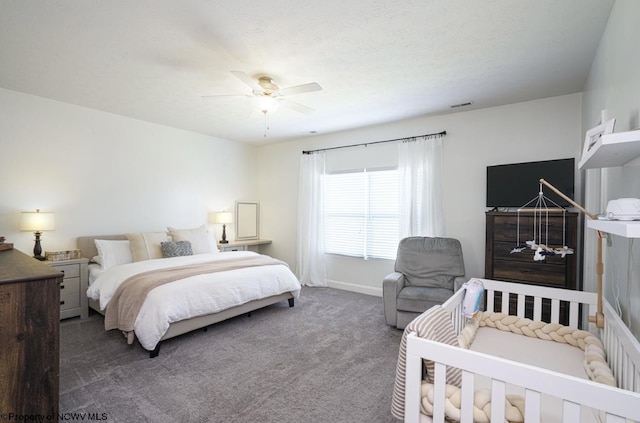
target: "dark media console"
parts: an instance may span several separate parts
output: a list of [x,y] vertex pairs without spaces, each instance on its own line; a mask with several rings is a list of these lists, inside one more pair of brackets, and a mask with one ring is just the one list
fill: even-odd
[[[563,226],[563,213],[549,213],[548,222],[543,222],[545,226],[542,230],[548,229],[548,241],[549,247],[558,247],[563,246],[563,231],[564,233],[564,244],[574,250],[573,254],[567,255],[563,258],[559,255],[546,257],[544,261],[535,261],[533,257],[535,251],[527,247],[520,252],[511,253],[517,244],[519,226],[521,244],[534,239],[534,217],[533,212],[520,212],[520,221],[518,226],[518,212],[502,212],[488,211],[486,215],[486,241],[485,264],[485,278],[490,279],[568,289],[577,289],[577,231],[578,213],[572,212],[565,212]],[[527,313],[525,317],[532,318],[533,302],[527,300],[526,305]],[[543,320],[549,321],[549,313],[550,305],[543,305]],[[511,307],[515,307],[516,299],[510,298]],[[565,310],[567,305],[562,304],[560,309]],[[548,242],[544,240],[535,240],[540,243]],[[561,317],[561,324],[567,321]]]

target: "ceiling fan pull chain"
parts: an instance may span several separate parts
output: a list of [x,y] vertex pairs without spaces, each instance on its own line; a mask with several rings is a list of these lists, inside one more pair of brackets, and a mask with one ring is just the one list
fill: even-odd
[[267,131],[269,130],[268,118],[268,114],[266,110],[264,112],[263,110],[265,122],[265,126],[264,135],[263,135],[266,139],[267,135]]

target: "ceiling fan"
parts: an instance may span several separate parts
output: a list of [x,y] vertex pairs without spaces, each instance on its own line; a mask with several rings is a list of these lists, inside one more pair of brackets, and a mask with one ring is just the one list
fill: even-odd
[[283,88],[281,88],[268,76],[261,76],[256,79],[251,78],[245,73],[241,71],[231,71],[231,73],[251,88],[251,95],[209,95],[203,96],[204,98],[217,97],[248,97],[254,99],[254,107],[265,114],[274,112],[277,108],[280,105],[305,114],[312,114],[315,110],[308,106],[292,101],[284,97],[306,93],[321,91],[322,87],[318,83],[314,82]]

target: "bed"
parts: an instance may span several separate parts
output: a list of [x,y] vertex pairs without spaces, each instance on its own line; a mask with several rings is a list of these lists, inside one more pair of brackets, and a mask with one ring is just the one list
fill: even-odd
[[[461,313],[465,289],[458,290],[448,301],[425,312],[406,328],[401,342],[392,402],[392,411],[395,417],[406,422],[482,421],[568,422],[619,422],[640,421],[640,344],[607,302],[603,301],[604,327],[600,329],[584,318],[597,310],[597,294],[481,279],[485,287],[486,311],[471,321]],[[548,328],[550,333],[569,333],[589,340],[596,350],[582,350],[572,345],[560,345],[562,340],[540,339],[535,335],[524,335],[477,324],[479,319],[488,321],[494,318],[500,321],[511,320],[520,324]],[[544,306],[551,309],[550,323],[540,322]],[[469,330],[480,326],[469,345],[464,345]],[[568,315],[568,325],[558,324],[565,308]],[[589,365],[595,369],[595,375],[588,369]]]
[[[117,312],[109,312],[108,302],[120,301],[120,310],[129,306],[125,302],[126,291],[118,292],[118,286],[135,277],[144,277],[149,273],[181,272],[186,268],[192,269],[188,278],[167,282],[148,291],[135,314],[131,331],[123,331],[130,344],[136,339],[152,358],[158,355],[162,341],[181,335],[242,314],[249,314],[253,311],[286,300],[292,308],[301,288],[300,283],[285,263],[249,251],[233,252],[219,252],[216,247],[210,251],[165,258],[151,256],[136,260],[116,258],[107,268],[95,263],[100,255],[97,246],[111,243],[122,251],[124,244],[132,238],[124,235],[78,237],[77,243],[84,256],[92,261],[89,266],[89,288],[87,292],[90,308],[105,316],[105,329],[109,321]],[[193,271],[199,265],[224,266],[206,273]],[[245,260],[254,261],[251,267],[243,267]],[[148,246],[151,237],[144,240]]]

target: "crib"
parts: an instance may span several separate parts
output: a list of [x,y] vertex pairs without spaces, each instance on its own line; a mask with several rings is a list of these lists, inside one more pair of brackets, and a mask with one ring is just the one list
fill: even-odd
[[[485,287],[486,309],[540,321],[543,311],[550,309],[550,321],[558,324],[561,315],[568,319],[568,325],[576,328],[580,325],[600,339],[617,388],[543,368],[418,337],[415,332],[406,333],[406,352],[403,373],[397,373],[393,407],[395,417],[404,417],[404,421],[414,423],[429,421],[445,422],[445,396],[447,367],[461,369],[460,404],[460,422],[473,423],[474,384],[478,377],[489,380],[491,403],[489,418],[493,422],[505,422],[505,403],[508,387],[517,386],[524,394],[524,420],[528,423],[549,422],[549,417],[541,418],[545,407],[542,397],[552,397],[559,402],[560,411],[553,421],[570,422],[617,422],[640,421],[640,344],[607,302],[603,300],[604,326],[601,330],[589,323],[584,316],[594,314],[597,307],[597,295],[592,293],[481,279]],[[432,418],[421,413],[421,388],[423,376],[423,358],[434,362],[433,381]],[[463,290],[459,290],[441,307],[449,314],[456,335],[460,334],[468,320],[462,313]],[[532,303],[528,310],[525,317],[525,304]],[[398,386],[400,378],[404,378],[404,386]]]

